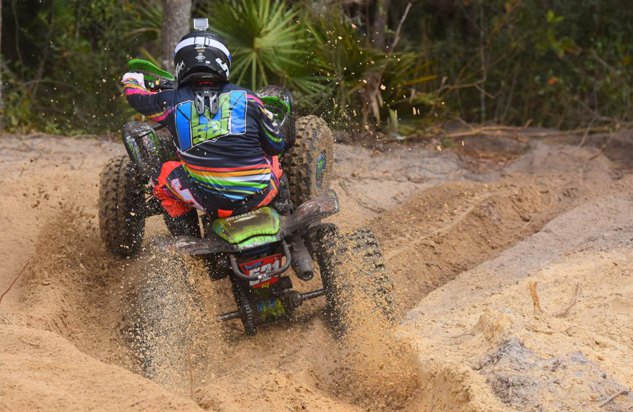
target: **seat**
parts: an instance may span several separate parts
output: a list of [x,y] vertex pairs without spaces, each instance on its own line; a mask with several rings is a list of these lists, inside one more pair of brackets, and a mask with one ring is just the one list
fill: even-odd
[[239,244],[250,238],[255,236],[276,235],[280,229],[280,216],[278,212],[270,207],[264,207],[247,213],[226,218],[217,219],[213,222],[212,227],[213,232],[228,243],[233,244]]

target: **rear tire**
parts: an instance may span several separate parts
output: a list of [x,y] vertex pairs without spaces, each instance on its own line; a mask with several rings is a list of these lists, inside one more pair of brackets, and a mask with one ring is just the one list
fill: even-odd
[[101,236],[108,251],[115,255],[124,257],[136,255],[140,249],[144,233],[144,225],[145,221],[144,212],[145,206],[144,183],[141,178],[139,171],[127,156],[111,158],[102,171],[100,182],[99,217],[99,224]]
[[333,176],[333,152],[334,140],[332,132],[325,121],[319,117],[311,115],[298,118],[296,122],[296,140],[294,146],[283,155],[282,162],[284,170],[289,182],[291,199],[294,205],[298,206],[306,201],[324,194],[329,189]]
[[394,318],[394,305],[392,297],[393,284],[386,272],[378,241],[369,229],[361,229],[345,236],[341,235],[334,224],[321,224],[312,228],[308,236],[308,242],[311,253],[318,263],[324,288],[326,292],[326,319],[336,337],[342,337],[355,321],[354,317],[360,315],[356,306],[369,302],[369,307],[363,307],[360,316],[380,317],[387,322],[392,322]]
[[157,240],[142,262],[142,276],[136,291],[136,312],[133,324],[134,336],[133,346],[140,361],[145,376],[150,379],[176,389],[186,389],[190,382],[190,372],[196,369],[191,362],[199,351],[198,344],[204,340],[202,326],[207,324],[200,297],[188,280],[189,273],[182,258],[163,252],[162,240]]
[[257,326],[255,320],[255,313],[248,298],[249,288],[247,285],[241,284],[234,282],[232,286],[232,290],[240,315],[241,320],[244,328],[245,334],[249,336],[255,336],[257,333]]
[[163,220],[170,233],[174,236],[188,236],[200,238],[200,226],[197,211],[193,209],[184,215],[176,218],[171,217],[168,213],[163,213]]

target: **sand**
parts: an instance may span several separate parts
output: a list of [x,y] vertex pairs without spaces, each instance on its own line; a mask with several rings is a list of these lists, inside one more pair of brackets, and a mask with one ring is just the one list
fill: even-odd
[[[169,267],[176,262],[157,247],[168,235],[159,217],[148,219],[144,253],[137,259],[116,259],[106,252],[98,235],[97,209],[99,172],[109,157],[125,154],[121,144],[108,141],[36,135],[20,136],[0,136],[0,181],[4,189],[0,211],[0,294],[22,273],[0,303],[0,410],[337,410],[475,410],[591,410],[624,411],[633,407],[630,389],[633,384],[633,258],[633,198],[630,191],[633,178],[623,156],[574,143],[521,138],[472,139],[441,152],[436,144],[414,143],[368,148],[337,144],[334,187],[341,198],[342,214],[332,219],[346,231],[369,226],[379,238],[398,310],[396,326],[374,322],[371,313],[358,312],[358,329],[340,342],[333,338],[320,314],[324,301],[305,303],[294,321],[261,328],[256,337],[244,337],[239,323],[219,324],[213,317],[234,307],[227,280],[211,282],[198,264],[185,260],[186,274]],[[138,327],[144,307],[160,308],[149,313],[170,339],[155,339],[153,344],[165,352],[162,359],[147,357],[140,339],[148,333]],[[318,288],[318,278],[301,288]],[[146,304],[143,297],[161,296]],[[178,335],[167,333],[177,327]]]

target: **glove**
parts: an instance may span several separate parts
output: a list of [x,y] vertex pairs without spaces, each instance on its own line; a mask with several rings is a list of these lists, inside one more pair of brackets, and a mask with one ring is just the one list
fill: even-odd
[[144,78],[143,74],[139,73],[131,72],[129,72],[124,74],[121,81],[125,84],[126,83],[134,83],[144,88],[145,88]]

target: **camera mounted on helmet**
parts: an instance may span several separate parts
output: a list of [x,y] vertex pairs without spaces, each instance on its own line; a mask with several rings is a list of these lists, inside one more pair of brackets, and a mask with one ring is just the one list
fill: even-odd
[[194,30],[182,38],[175,48],[174,57],[174,63],[178,85],[189,83],[207,82],[220,83],[227,82],[231,64],[231,55],[222,37],[218,34],[208,30],[208,20],[195,18],[194,23]]

